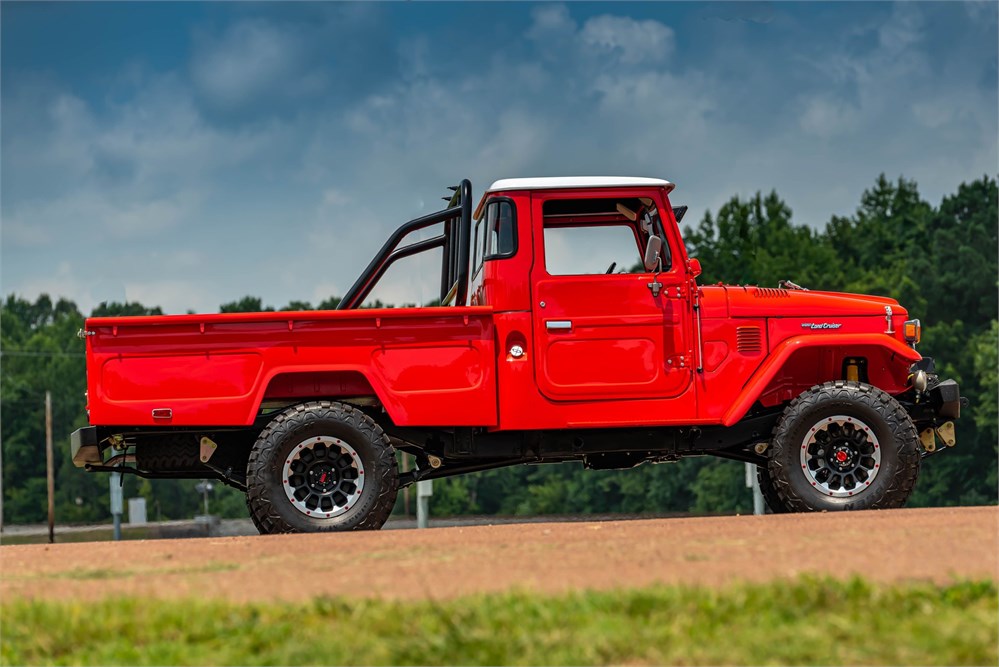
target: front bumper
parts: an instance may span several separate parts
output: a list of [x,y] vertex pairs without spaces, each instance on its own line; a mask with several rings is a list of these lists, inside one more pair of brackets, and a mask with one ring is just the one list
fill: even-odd
[[960,418],[962,407],[968,406],[968,400],[960,395],[960,388],[955,380],[949,379],[935,383],[918,397],[913,395],[912,388],[908,393],[907,399],[903,403],[913,421],[918,425],[928,422],[939,423]]
[[950,378],[927,390],[926,397],[936,419],[956,419],[960,417],[961,407],[967,404],[967,399],[961,397],[958,383]]
[[904,402],[903,404],[917,428],[924,457],[941,450],[956,445],[956,437],[954,421],[960,417],[962,407],[968,406],[968,399],[960,395],[960,388],[956,381],[949,379],[935,383],[918,397],[916,402]]
[[74,431],[70,437],[72,458],[74,465],[81,468],[90,465],[101,465],[103,460],[99,443],[97,426],[89,426]]

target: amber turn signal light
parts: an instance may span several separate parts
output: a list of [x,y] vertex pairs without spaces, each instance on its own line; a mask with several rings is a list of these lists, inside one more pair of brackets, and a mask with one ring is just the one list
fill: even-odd
[[919,343],[921,338],[921,323],[917,318],[912,320],[909,320],[904,323],[904,338],[910,343]]

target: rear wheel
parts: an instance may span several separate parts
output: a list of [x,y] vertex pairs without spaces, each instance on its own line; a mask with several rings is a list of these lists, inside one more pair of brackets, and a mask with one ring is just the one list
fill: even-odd
[[278,415],[260,434],[251,452],[247,469],[247,502],[252,520],[261,533],[313,532],[377,529],[387,520],[395,501],[398,479],[394,451],[380,426],[364,413],[348,405],[327,401],[318,401],[292,407]]
[[775,512],[825,511],[896,508],[903,506],[914,488],[920,462],[917,431],[909,416],[897,401],[876,387],[856,382],[836,381],[812,388],[790,404],[775,428],[766,473],[771,488],[765,489],[761,479],[764,496]]

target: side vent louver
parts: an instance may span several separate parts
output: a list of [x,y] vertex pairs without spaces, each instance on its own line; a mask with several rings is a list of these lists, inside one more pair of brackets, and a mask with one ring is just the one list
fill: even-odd
[[789,296],[788,291],[780,288],[775,288],[755,287],[753,293],[756,298],[768,298],[785,297]]
[[737,350],[742,353],[757,353],[762,352],[762,334],[760,328],[755,326],[737,327]]

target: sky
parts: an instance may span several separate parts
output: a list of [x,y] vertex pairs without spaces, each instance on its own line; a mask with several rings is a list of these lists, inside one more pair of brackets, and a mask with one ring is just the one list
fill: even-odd
[[[278,308],[295,299],[314,303],[346,291],[391,231],[406,220],[439,209],[447,187],[469,177],[476,199],[494,179],[523,176],[624,175],[661,177],[677,183],[671,203],[691,206],[685,222],[695,222],[733,196],[775,189],[793,209],[795,222],[821,228],[832,215],[850,215],[879,174],[916,179],[923,197],[935,205],[962,182],[998,172],[997,3],[441,3],[3,3],[0,16],[0,289],[32,300],[42,293],[73,299],[85,313],[102,301],[137,301],[173,312],[216,312],[220,304],[251,294]],[[439,278],[432,258],[395,265],[373,296],[388,302],[428,301]]]

